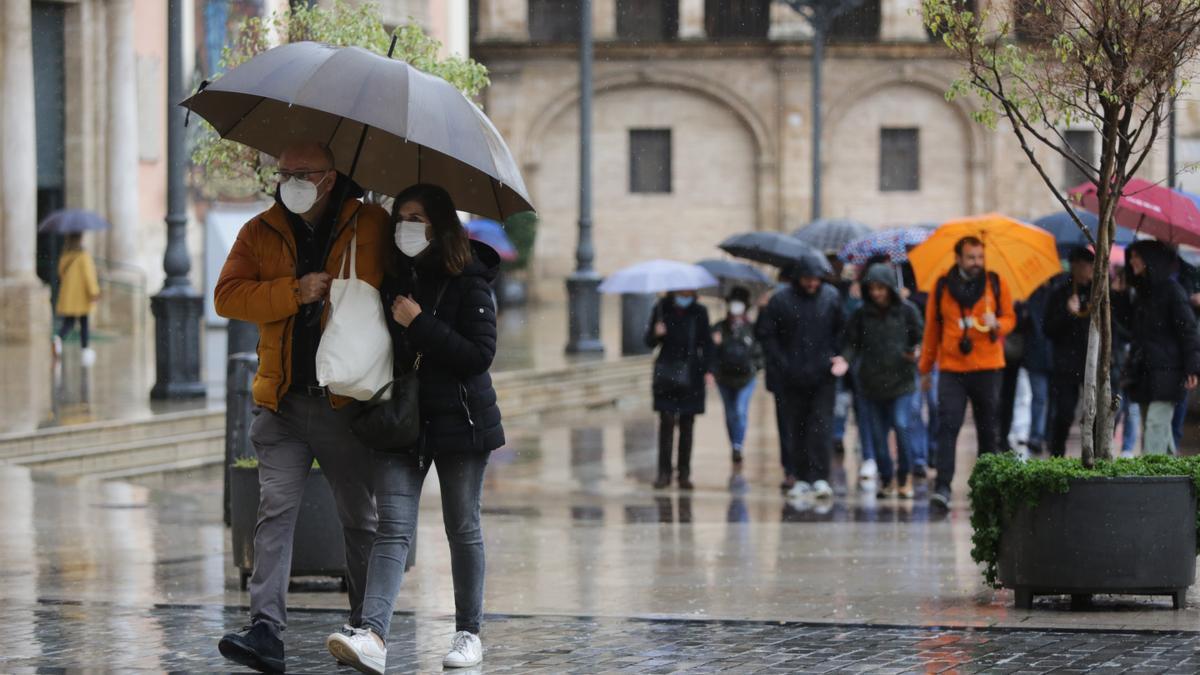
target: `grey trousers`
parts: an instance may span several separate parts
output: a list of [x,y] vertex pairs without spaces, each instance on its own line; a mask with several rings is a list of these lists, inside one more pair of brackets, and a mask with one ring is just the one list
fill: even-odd
[[350,625],[360,624],[368,564],[377,525],[377,514],[372,492],[372,452],[353,436],[348,424],[361,405],[353,404],[335,411],[326,398],[287,394],[281,403],[278,413],[261,409],[251,427],[251,436],[259,461],[260,501],[254,539],[254,569],[249,584],[251,620],[270,622],[279,633],[286,627],[286,595],[290,578],[293,536],[302,495],[314,458],[318,461],[332,489],[344,531],[350,605]]

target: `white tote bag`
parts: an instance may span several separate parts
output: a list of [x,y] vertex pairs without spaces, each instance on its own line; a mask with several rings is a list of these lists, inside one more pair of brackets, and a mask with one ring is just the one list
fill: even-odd
[[[353,238],[349,245],[349,277],[332,279],[329,295],[330,313],[316,353],[316,373],[319,384],[328,388],[331,393],[364,401],[370,398],[393,379],[393,355],[392,344],[378,290],[365,281],[358,279],[356,267],[357,225],[355,221]],[[339,272],[345,267],[345,254]]]

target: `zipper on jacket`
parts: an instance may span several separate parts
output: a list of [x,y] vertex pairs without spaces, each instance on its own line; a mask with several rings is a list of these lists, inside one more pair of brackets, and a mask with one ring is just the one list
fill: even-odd
[[471,429],[472,446],[476,441],[476,427],[470,409],[468,399],[466,385],[459,383],[460,401],[466,416],[467,422]]

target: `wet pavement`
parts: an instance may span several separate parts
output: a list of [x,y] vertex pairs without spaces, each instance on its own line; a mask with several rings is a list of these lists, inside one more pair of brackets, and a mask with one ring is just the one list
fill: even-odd
[[[843,495],[825,506],[782,499],[772,411],[764,392],[755,395],[745,468],[732,474],[718,400],[710,395],[709,413],[698,420],[693,492],[654,491],[656,421],[644,411],[597,411],[510,430],[510,445],[493,454],[485,481],[484,528],[488,559],[485,638],[488,670],[673,672],[848,670],[891,672],[940,670],[1044,672],[1105,664],[1108,671],[1195,672],[1200,606],[1174,612],[1166,598],[1100,597],[1089,611],[1072,612],[1066,599],[1041,598],[1033,611],[1013,609],[1011,592],[987,590],[970,555],[970,528],[964,493],[974,447],[969,430],[962,438],[954,507],[948,515],[931,512],[925,500],[880,500],[844,483],[858,471],[852,453],[837,476]],[[220,632],[241,626],[249,597],[239,589],[228,532],[221,524],[221,474],[214,468],[123,483],[67,482],[0,465],[0,630],[20,636],[0,655],[0,673],[35,667],[212,671],[226,667],[214,653]],[[435,480],[427,480],[419,524],[417,565],[407,578],[397,604],[396,672],[435,670],[452,628],[453,593]],[[289,601],[295,621],[287,634],[296,672],[332,670],[319,645],[327,632],[341,624],[346,602],[335,581],[316,579],[295,585]]]

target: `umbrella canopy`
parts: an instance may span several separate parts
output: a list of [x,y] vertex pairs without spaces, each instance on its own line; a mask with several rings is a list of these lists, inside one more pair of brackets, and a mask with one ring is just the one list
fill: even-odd
[[771,287],[774,283],[766,274],[749,264],[735,261],[720,259],[704,259],[696,264],[708,271],[719,281],[719,287],[713,291],[723,297],[727,296],[735,287],[742,287],[754,294],[759,293]]
[[[718,247],[733,256],[778,267],[789,267],[802,261],[819,258],[824,261],[824,256],[817,250],[794,237],[776,232],[757,231],[732,236],[722,242]],[[831,274],[832,269],[826,260],[824,265]]]
[[673,261],[657,259],[630,266],[614,273],[606,278],[599,288],[601,292],[611,294],[651,294],[672,291],[691,291],[714,287],[719,285],[717,278],[700,266]]
[[[1064,210],[1038,218],[1033,224],[1049,232],[1054,236],[1060,255],[1064,258],[1072,247],[1088,246],[1089,242],[1080,230],[1068,211]],[[1095,238],[1098,230],[1098,219],[1096,215],[1079,209],[1076,213]],[[1115,233],[1115,245],[1126,246],[1134,241],[1134,233],[1129,229],[1122,227],[1117,227]]]
[[471,239],[482,242],[497,251],[503,261],[516,261],[519,254],[516,247],[508,236],[501,224],[496,221],[488,219],[472,219],[465,224]]
[[[1116,223],[1135,232],[1145,233],[1167,243],[1200,246],[1200,195],[1173,189],[1134,177],[1127,184],[1118,203],[1115,215]],[[1069,193],[1073,201],[1086,210],[1097,213],[1099,209],[1097,189],[1093,183],[1087,183],[1071,189]]]
[[962,237],[973,236],[983,241],[986,247],[986,265],[989,270],[997,272],[1007,283],[1015,300],[1027,298],[1044,282],[1062,271],[1053,236],[1043,230],[1000,214],[993,213],[945,222],[929,239],[909,252],[909,259],[913,268],[919,290],[932,293],[938,279],[955,265],[955,245]]
[[908,260],[909,249],[922,243],[932,235],[934,229],[920,226],[894,228],[874,232],[849,243],[840,250],[839,257],[842,261],[860,265],[877,256],[886,255],[891,262],[898,263]]
[[296,141],[318,141],[328,144],[335,156],[335,168],[368,190],[391,195],[415,183],[436,183],[449,191],[459,209],[502,220],[515,212],[532,210],[525,185],[504,139],[481,110],[450,83],[404,63],[357,47],[336,48],[311,42],[295,42],[267,50],[232,70],[181,104],[207,120],[220,135],[275,156]]
[[93,230],[103,230],[111,227],[110,223],[100,215],[90,211],[79,209],[64,209],[52,213],[43,220],[38,226],[38,232],[43,233],[70,234]]
[[873,228],[863,223],[848,219],[817,219],[794,232],[793,236],[808,244],[819,251],[829,254],[835,254],[842,250],[846,245],[871,233]]

